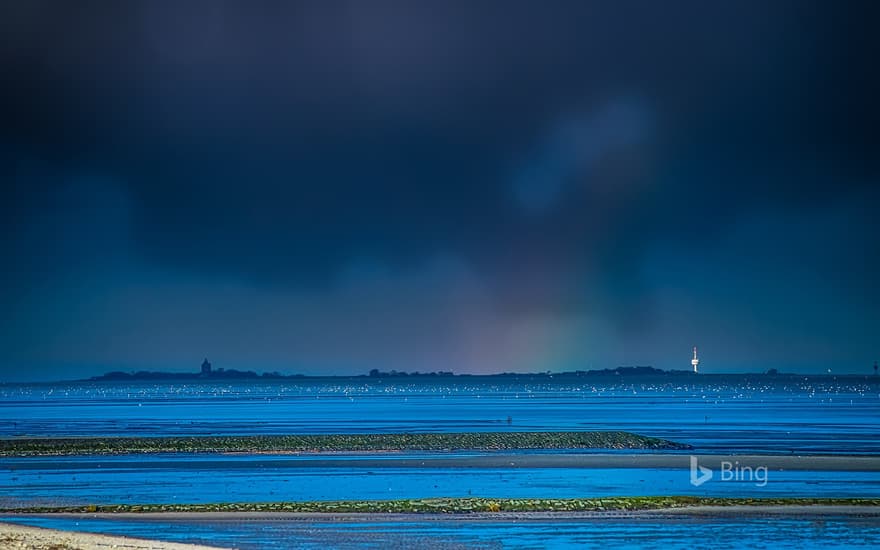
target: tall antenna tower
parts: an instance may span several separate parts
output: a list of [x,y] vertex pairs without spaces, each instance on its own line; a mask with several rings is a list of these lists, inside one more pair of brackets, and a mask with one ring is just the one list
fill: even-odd
[[699,361],[697,354],[697,348],[696,345],[693,349],[693,358],[691,361],[691,363],[693,367],[693,371],[694,373],[698,373],[698,369]]

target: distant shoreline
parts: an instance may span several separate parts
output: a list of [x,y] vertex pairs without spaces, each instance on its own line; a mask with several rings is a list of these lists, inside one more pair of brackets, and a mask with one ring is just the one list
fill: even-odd
[[22,382],[0,382],[0,385],[37,385],[136,382],[186,382],[203,383],[226,382],[306,382],[325,381],[358,383],[434,383],[438,382],[449,383],[467,382],[478,383],[539,382],[563,382],[618,381],[659,383],[666,382],[683,382],[696,384],[733,382],[748,383],[821,381],[832,382],[838,381],[863,382],[880,385],[880,376],[872,374],[784,373],[696,373],[685,370],[665,370],[648,367],[621,367],[614,369],[556,372],[476,374],[443,372],[439,373],[407,373],[399,372],[352,375],[316,375],[265,373],[259,374],[253,371],[219,370],[209,373],[147,371],[131,372],[116,371],[84,379]]

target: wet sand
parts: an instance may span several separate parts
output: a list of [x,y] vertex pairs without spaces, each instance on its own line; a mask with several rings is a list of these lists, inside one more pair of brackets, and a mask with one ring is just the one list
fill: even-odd
[[[616,454],[582,453],[550,454],[530,453],[514,454],[510,453],[445,456],[439,453],[433,456],[423,456],[412,458],[392,456],[360,455],[356,457],[310,456],[294,462],[273,463],[270,455],[261,455],[266,458],[261,463],[267,466],[306,468],[475,468],[507,469],[514,468],[690,468],[690,454]],[[766,467],[771,470],[830,471],[880,471],[880,456],[841,456],[753,455],[736,455],[698,454],[699,465],[716,470],[720,469],[722,462],[755,468]]]
[[213,547],[141,539],[48,529],[4,523],[0,523],[0,548],[7,550],[95,550],[118,549],[141,550],[212,550]]

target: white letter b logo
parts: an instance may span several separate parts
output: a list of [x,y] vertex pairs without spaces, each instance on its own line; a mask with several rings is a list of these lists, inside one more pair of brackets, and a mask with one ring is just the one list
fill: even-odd
[[693,486],[698,487],[712,478],[713,474],[711,469],[698,465],[698,460],[696,456],[690,456],[690,482]]

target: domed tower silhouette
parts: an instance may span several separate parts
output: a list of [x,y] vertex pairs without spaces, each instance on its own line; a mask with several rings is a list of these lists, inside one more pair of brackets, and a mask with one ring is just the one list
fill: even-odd
[[212,370],[212,367],[210,362],[209,362],[206,357],[201,365],[201,374],[206,376],[211,374]]

